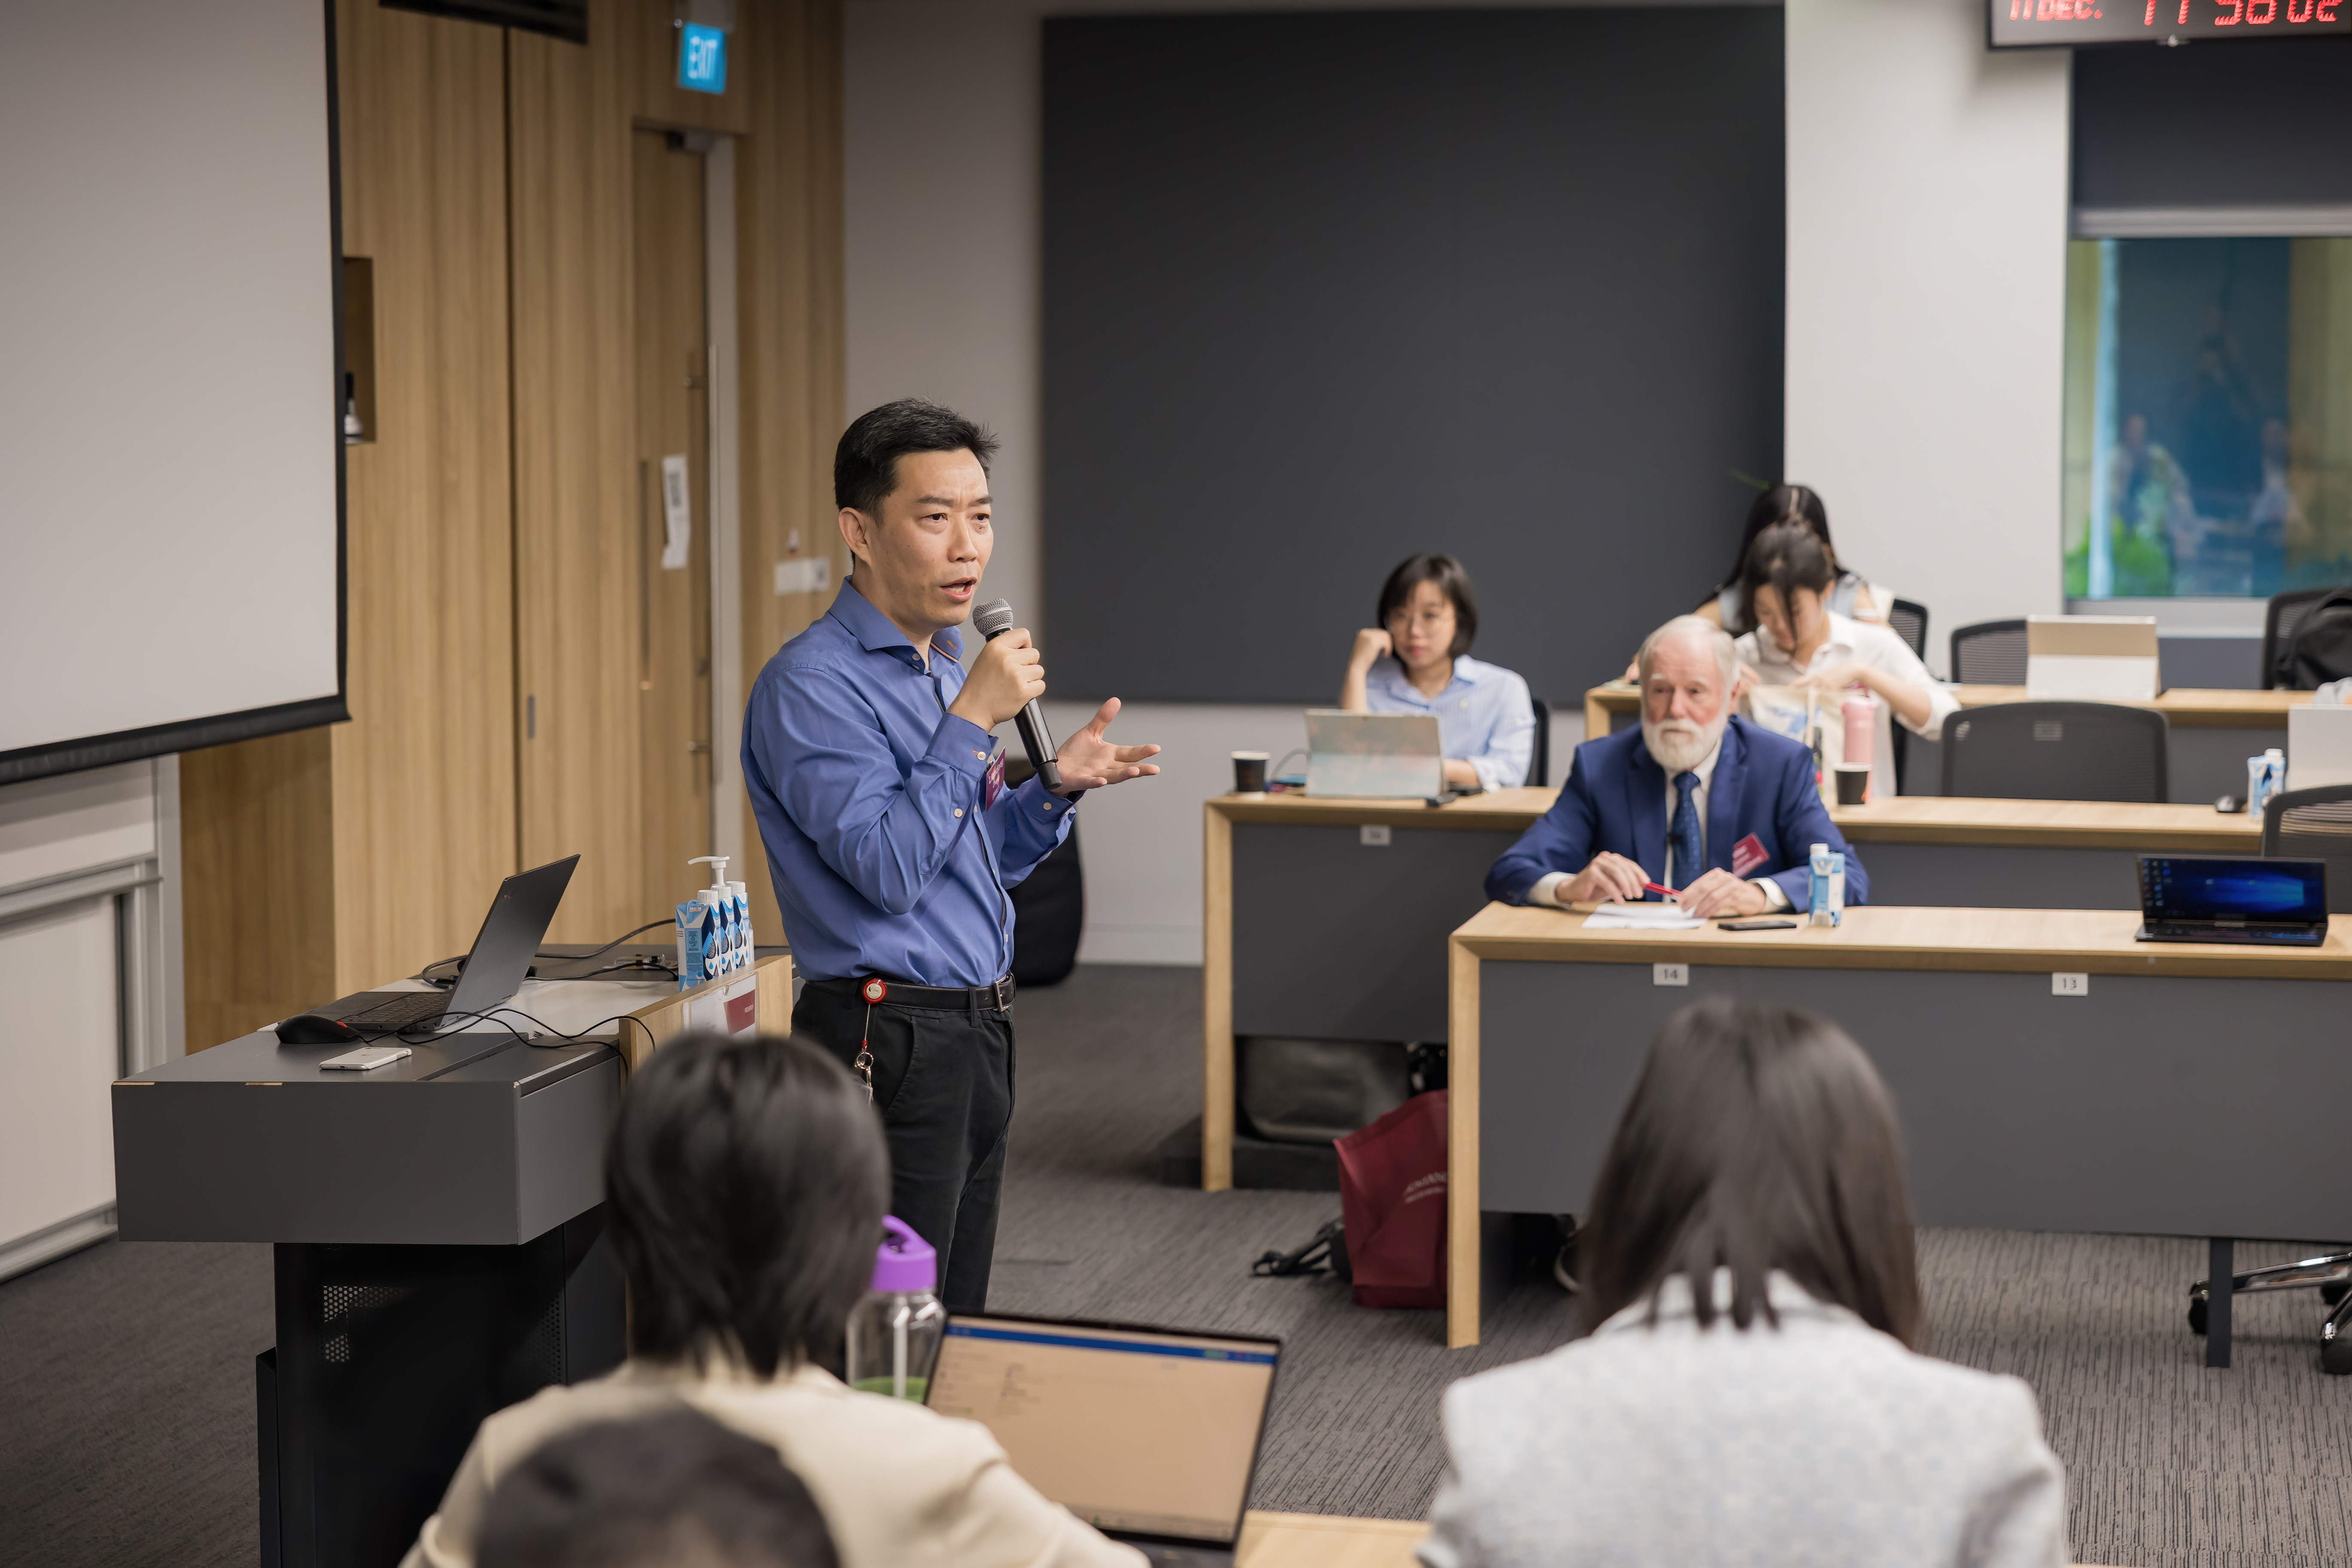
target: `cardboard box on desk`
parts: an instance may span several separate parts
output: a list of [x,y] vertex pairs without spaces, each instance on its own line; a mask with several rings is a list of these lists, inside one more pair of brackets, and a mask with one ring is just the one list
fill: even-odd
[[2036,616],[2028,617],[2027,694],[2032,700],[2153,701],[2159,691],[2158,630],[2154,616]]

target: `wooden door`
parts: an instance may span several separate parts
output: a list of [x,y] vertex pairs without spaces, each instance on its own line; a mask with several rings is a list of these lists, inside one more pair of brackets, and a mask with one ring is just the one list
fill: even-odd
[[642,875],[646,908],[657,910],[682,901],[708,881],[708,869],[686,863],[712,850],[710,508],[703,157],[676,133],[640,130],[634,133],[635,301],[637,433],[640,758],[643,822]]

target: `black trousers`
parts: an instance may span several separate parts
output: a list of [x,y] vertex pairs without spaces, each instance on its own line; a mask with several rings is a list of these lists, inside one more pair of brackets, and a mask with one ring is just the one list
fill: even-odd
[[892,1211],[934,1247],[939,1254],[941,1300],[951,1313],[985,1310],[1013,1098],[1014,1041],[1010,1012],[906,1006],[889,999],[870,1008],[861,998],[805,986],[793,1014],[793,1031],[853,1066],[863,1037],[871,1051],[874,1107],[881,1117],[892,1163]]

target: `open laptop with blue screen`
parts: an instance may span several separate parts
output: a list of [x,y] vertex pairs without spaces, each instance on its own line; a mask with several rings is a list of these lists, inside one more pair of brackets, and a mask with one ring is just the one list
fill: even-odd
[[1004,1448],[1013,1469],[1045,1496],[1160,1564],[1231,1563],[1240,1531],[1280,1353],[1280,1341],[976,1314],[951,1316],[926,1394],[931,1409],[982,1423]]
[[2144,921],[2137,941],[2251,944],[2320,945],[2328,929],[2324,860],[2180,856],[2141,856],[2138,865]]

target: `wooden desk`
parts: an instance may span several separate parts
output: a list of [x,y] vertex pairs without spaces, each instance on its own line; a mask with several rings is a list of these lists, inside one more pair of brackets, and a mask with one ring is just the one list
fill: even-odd
[[[2316,950],[2137,944],[2136,911],[1866,908],[1848,911],[1844,926],[1763,932],[1587,931],[1581,915],[1490,904],[1451,938],[1449,1345],[1478,1341],[1482,1212],[1579,1213],[1649,1040],[1669,1011],[1713,994],[1807,1006],[1840,1023],[1873,1057],[1904,1118],[1914,1210],[1923,1225],[2214,1237],[2352,1237],[2352,1194],[2341,1179],[2339,1106],[2352,1097],[2352,1054],[2341,1043],[2344,994],[2319,982],[2352,979],[2352,927],[2336,927]],[[2089,975],[2083,995],[2053,994],[2055,973]],[[1681,984],[1654,965],[1685,965]]]
[[[2273,746],[2284,748],[2288,710],[2312,701],[2310,691],[2177,689],[2164,691],[2150,702],[2127,704],[2164,711],[2172,729],[2168,772],[2172,800],[2184,804],[2209,803],[2221,794],[2243,794],[2244,759]],[[1639,689],[1629,683],[1612,680],[1589,689],[1585,696],[1586,739],[1610,734],[1621,719],[1639,718]],[[1906,774],[1916,794],[1933,794],[1940,785],[1940,746],[1912,736]],[[1951,689],[1963,708],[2028,700],[2026,688],[1961,684]]]
[[1250,1510],[1246,1515],[1235,1555],[1237,1568],[1414,1568],[1413,1547],[1429,1532],[1426,1521],[1380,1520]]
[[[1215,1192],[1232,1184],[1236,1034],[1433,1041],[1448,1037],[1446,937],[1484,905],[1483,880],[1494,859],[1555,800],[1556,790],[1522,787],[1435,807],[1279,795],[1219,796],[1204,805],[1202,1187]],[[2221,816],[2210,807],[1906,797],[1832,812],[1870,870],[1876,898],[1910,904],[2137,908],[2136,858],[2141,852],[2255,854],[2260,832],[2245,816]],[[1364,826],[1388,830],[1384,847],[1366,844]]]

